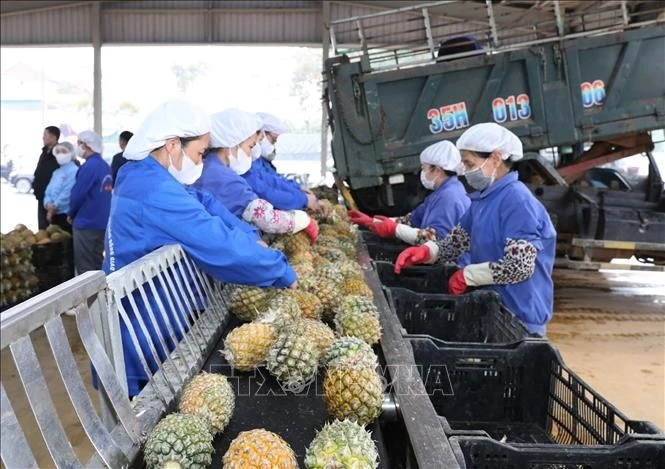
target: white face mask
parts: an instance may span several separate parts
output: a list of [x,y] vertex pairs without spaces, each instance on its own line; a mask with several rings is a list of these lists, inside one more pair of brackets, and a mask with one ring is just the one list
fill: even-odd
[[435,186],[435,182],[431,180],[429,180],[426,176],[426,172],[430,172],[428,171],[421,170],[420,175],[421,184],[427,189],[430,190],[434,190]]
[[182,149],[182,157],[181,170],[177,170],[171,161],[168,168],[169,173],[182,184],[190,185],[197,181],[201,176],[203,168],[203,163],[195,164],[186,154]]
[[60,166],[64,165],[72,161],[72,153],[68,152],[64,153],[54,153],[56,160]]
[[75,149],[75,155],[80,158],[84,157],[85,149],[86,148],[82,145],[77,145]]
[[251,157],[247,155],[241,147],[238,147],[236,157],[232,154],[229,155],[229,165],[231,169],[239,175],[245,174],[251,167],[252,161]]
[[261,146],[257,144],[251,149],[251,157],[252,161],[254,161],[261,157]]
[[275,156],[275,146],[271,143],[269,142],[267,138],[264,138],[261,142],[261,154],[263,157],[269,161],[273,160]]

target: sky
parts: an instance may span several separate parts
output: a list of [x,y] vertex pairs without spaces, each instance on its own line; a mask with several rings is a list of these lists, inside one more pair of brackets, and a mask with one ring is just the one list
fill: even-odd
[[[302,66],[312,71],[316,83],[321,65],[321,49],[310,48],[263,46],[103,46],[102,51],[102,91],[104,136],[126,129],[136,129],[144,117],[159,103],[172,97],[181,97],[198,104],[211,113],[230,107],[273,113],[295,128],[302,128],[305,121],[319,125],[321,117],[320,91],[317,87],[303,100],[291,93],[294,72]],[[77,132],[93,126],[91,99],[93,84],[93,52],[91,47],[61,47],[57,48],[0,48],[0,67],[2,71],[0,94],[3,104],[0,117],[0,144],[38,155],[41,144],[41,132],[45,125],[69,123]],[[201,66],[203,71],[184,94],[179,90],[173,68],[176,64],[182,67]],[[17,100],[40,100],[46,103],[30,111],[20,111],[6,103]]]

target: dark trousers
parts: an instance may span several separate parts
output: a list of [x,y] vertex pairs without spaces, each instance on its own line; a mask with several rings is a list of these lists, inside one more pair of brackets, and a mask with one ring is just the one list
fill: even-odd
[[43,206],[44,201],[39,199],[37,199],[38,205],[38,230],[42,230],[47,228],[49,223],[48,222],[46,218],[47,212],[45,208]]
[[71,224],[67,221],[67,215],[68,214],[64,213],[63,214],[59,214],[53,215],[52,220],[52,224],[58,226],[64,230],[72,234],[73,230],[73,228]]
[[101,270],[103,261],[104,239],[104,230],[87,230],[73,228],[74,260],[77,275],[93,270]]

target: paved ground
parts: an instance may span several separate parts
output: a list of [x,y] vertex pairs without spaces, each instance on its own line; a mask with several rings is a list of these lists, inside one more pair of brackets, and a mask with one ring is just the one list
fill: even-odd
[[26,225],[30,229],[34,231],[37,229],[37,202],[33,194],[19,194],[14,187],[5,180],[1,178],[0,189],[0,232],[5,233],[12,230],[19,223]]

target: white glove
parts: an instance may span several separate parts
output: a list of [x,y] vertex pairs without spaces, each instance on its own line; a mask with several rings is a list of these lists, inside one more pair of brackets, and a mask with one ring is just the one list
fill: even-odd
[[468,286],[478,286],[489,285],[494,283],[493,277],[489,261],[484,263],[467,265],[463,271],[464,278]]
[[399,223],[396,229],[395,236],[406,243],[412,245],[416,244],[418,237],[419,230],[410,226]]
[[301,231],[308,227],[311,222],[311,218],[308,214],[301,210],[293,210],[290,212],[294,218],[294,227],[291,233],[296,233]]

